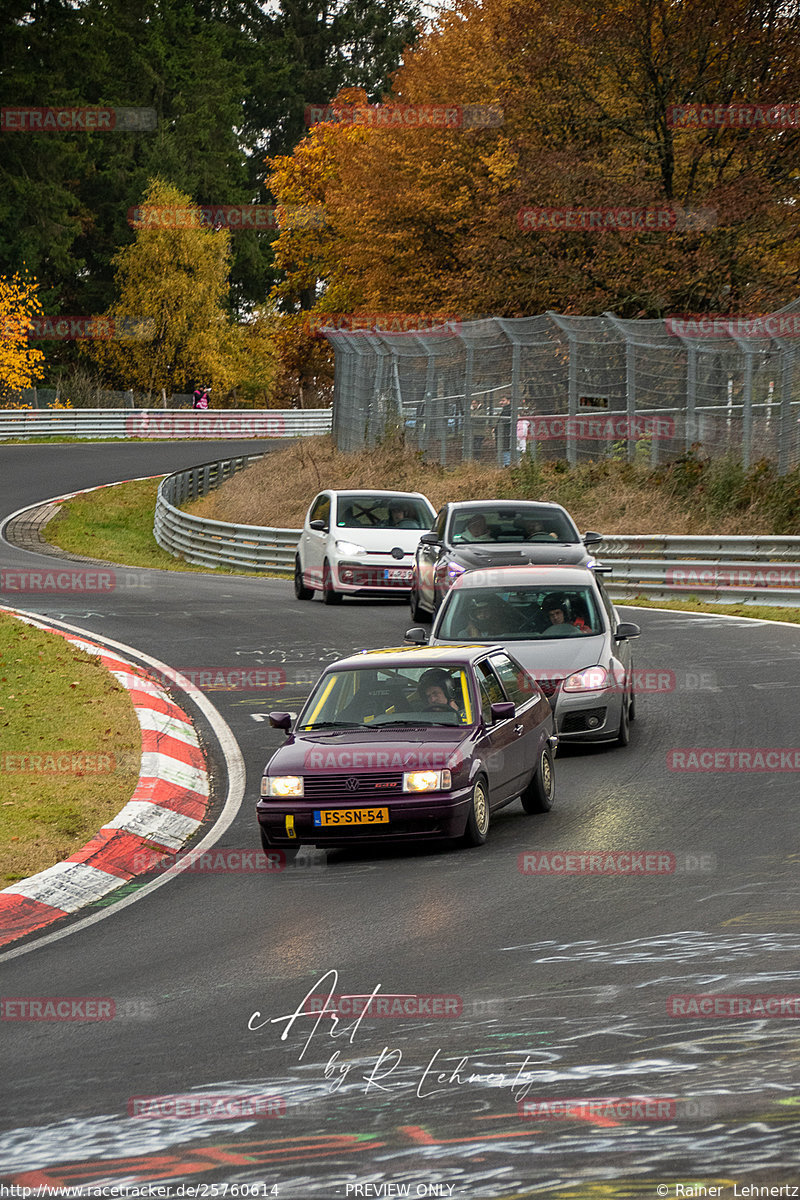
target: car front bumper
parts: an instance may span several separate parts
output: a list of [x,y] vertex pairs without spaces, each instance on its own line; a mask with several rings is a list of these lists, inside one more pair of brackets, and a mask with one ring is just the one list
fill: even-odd
[[368,561],[358,561],[342,560],[333,567],[336,576],[335,587],[340,592],[354,594],[396,594],[403,591],[410,592],[412,581],[412,568],[387,555],[371,557]]
[[[326,805],[320,801],[260,799],[256,805],[257,818],[270,843],[278,847],[312,845],[321,848],[337,846],[436,840],[457,838],[465,832],[471,798],[471,786],[449,792],[409,795],[383,803],[376,801],[366,805],[363,801],[350,804],[335,802]],[[314,812],[321,809],[372,808],[385,807],[389,809],[389,822],[384,824],[326,827],[314,826]],[[287,831],[286,816],[293,817],[295,836],[291,837]]]
[[576,742],[605,742],[615,740],[619,732],[622,710],[623,693],[618,689],[609,688],[582,692],[570,693],[559,690],[555,699],[554,711],[560,746]]

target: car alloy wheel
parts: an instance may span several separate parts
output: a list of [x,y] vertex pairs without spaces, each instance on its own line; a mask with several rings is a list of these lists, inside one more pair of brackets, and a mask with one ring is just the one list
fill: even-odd
[[479,777],[474,783],[470,803],[470,808],[464,835],[464,843],[469,846],[478,846],[484,844],[487,838],[490,820],[489,796],[486,781],[483,777]]
[[315,590],[304,585],[299,555],[295,559],[294,576],[294,591],[295,595],[298,600],[308,600],[312,598]]
[[323,568],[323,600],[326,605],[332,605],[341,603],[342,599],[342,594],[335,591],[333,585],[332,572],[328,561],[326,558]]
[[549,747],[544,747],[541,752],[537,768],[534,774],[520,797],[523,808],[526,813],[535,814],[551,811],[555,796],[555,773],[552,755]]

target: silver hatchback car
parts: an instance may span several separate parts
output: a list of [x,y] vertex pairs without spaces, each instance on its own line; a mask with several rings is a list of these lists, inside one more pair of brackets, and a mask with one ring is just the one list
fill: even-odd
[[[635,710],[631,640],[641,634],[638,624],[622,622],[600,578],[590,569],[582,567],[507,567],[468,572],[458,578],[444,599],[430,635],[430,645],[470,641],[500,644],[513,654],[551,700],[561,745],[573,742],[613,742],[627,746]],[[426,630],[419,628],[407,632],[406,641],[426,642]]]

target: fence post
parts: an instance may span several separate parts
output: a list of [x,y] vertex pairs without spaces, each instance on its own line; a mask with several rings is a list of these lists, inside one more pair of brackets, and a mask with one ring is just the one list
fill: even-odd
[[752,401],[753,377],[753,351],[747,347],[745,351],[745,371],[743,391],[742,451],[742,465],[745,470],[749,469],[752,449],[753,414]]

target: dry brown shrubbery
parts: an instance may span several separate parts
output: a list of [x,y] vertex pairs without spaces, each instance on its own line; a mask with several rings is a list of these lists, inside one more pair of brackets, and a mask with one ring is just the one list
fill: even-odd
[[352,454],[339,453],[329,437],[305,439],[275,452],[229,480],[218,491],[187,507],[200,516],[236,523],[291,528],[300,527],[312,498],[321,488],[377,488],[423,492],[437,509],[445,501],[484,498],[533,498],[561,503],[569,510],[581,529],[597,529],[605,533],[763,533],[763,514],[740,512],[726,522],[701,518],[699,510],[620,463],[599,464],[595,476],[564,471],[563,464],[544,463],[531,481],[522,470],[500,469],[489,463],[466,462],[449,469],[423,462],[415,451],[394,443]]

